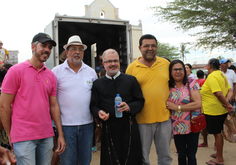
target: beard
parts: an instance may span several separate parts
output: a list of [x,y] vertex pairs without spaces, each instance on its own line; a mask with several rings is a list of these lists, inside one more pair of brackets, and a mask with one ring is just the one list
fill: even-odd
[[45,52],[38,53],[37,49],[35,49],[35,55],[40,62],[46,62],[50,55],[51,54],[47,51],[43,51]]
[[[155,59],[156,53],[157,52],[151,51],[146,51],[146,52],[143,56],[143,58],[147,61],[153,61]],[[153,54],[150,54],[151,53]]]
[[[107,72],[111,75],[116,75],[117,74],[119,70],[118,66],[112,66],[108,68],[110,69],[105,71]],[[111,69],[115,67],[117,69]]]
[[[75,65],[80,65],[83,59],[81,56],[82,55],[76,54],[72,57],[67,59],[71,62],[69,63],[71,63]],[[79,57],[79,59],[75,58],[78,57]]]

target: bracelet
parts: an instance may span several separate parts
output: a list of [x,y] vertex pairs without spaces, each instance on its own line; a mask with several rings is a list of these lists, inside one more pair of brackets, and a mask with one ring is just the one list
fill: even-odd
[[181,105],[178,105],[178,110],[176,111],[180,113],[181,111]]
[[96,124],[97,128],[102,128],[102,124],[97,124],[97,126]]

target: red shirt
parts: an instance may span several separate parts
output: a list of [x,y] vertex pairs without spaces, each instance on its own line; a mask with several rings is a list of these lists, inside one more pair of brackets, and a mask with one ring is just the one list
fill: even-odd
[[200,87],[202,87],[203,83],[204,85],[205,79],[198,79],[195,81],[197,81]]

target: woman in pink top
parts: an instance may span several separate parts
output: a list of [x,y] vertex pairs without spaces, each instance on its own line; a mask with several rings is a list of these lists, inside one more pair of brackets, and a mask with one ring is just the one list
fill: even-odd
[[[197,163],[196,159],[196,155],[198,144],[199,133],[192,133],[190,125],[190,112],[193,118],[197,117],[200,113],[201,103],[200,88],[197,82],[192,78],[187,78],[186,70],[184,65],[182,61],[178,60],[175,60],[170,63],[169,70],[169,76],[170,80],[169,81],[170,93],[168,101],[166,103],[167,108],[171,110],[171,114],[174,138],[175,143],[178,153],[178,165],[196,165]],[[190,99],[190,94],[191,96],[191,102]]]

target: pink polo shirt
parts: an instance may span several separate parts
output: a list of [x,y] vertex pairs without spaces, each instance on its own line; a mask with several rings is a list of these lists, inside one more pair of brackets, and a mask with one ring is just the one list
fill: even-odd
[[52,126],[52,122],[50,114],[49,96],[56,96],[57,83],[55,75],[48,69],[44,65],[38,72],[35,67],[30,64],[29,60],[28,60],[10,68],[4,79],[2,86],[2,93],[14,94],[15,98],[12,104],[12,121],[10,134],[12,143],[23,141],[33,140],[46,138],[54,136],[54,134]]

